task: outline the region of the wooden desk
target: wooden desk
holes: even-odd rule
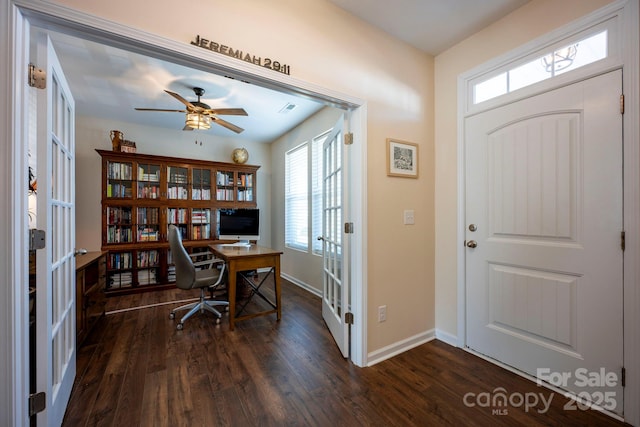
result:
[[[76,324],[77,342],[79,347],[100,318],[105,314],[105,308],[106,302],[105,298],[106,270],[106,251],[94,251],[76,257]]]
[[[277,313],[277,320],[281,320],[281,292],[280,269],[280,259],[281,251],[259,246],[253,244],[248,247],[231,247],[220,244],[209,245],[216,257],[223,259],[227,263],[228,275],[229,313],[229,324],[230,330],[234,330],[234,325],[236,321],[252,318],[258,316]],[[253,270],[266,267],[271,269],[270,271],[274,276],[274,283],[276,300],[275,304],[260,292],[260,287],[269,274],[257,286],[249,282],[250,286],[253,287],[251,297],[257,295],[269,304],[273,309],[251,314],[241,315],[241,312],[236,314],[236,277],[238,272]]]

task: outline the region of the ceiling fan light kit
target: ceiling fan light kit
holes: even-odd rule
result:
[[[186,113],[185,126],[183,129],[189,131],[194,130],[205,130],[210,129],[212,121],[219,125],[237,133],[241,133],[244,129],[237,126],[218,117],[218,115],[225,115],[248,116],[247,112],[241,108],[229,108],[213,109],[208,105],[199,101],[205,92],[203,88],[194,87],[193,90],[198,99],[193,102],[189,102],[177,93],[166,90],[164,91],[182,103],[186,106],[186,110],[155,109],[149,108],[136,108],[136,110],[141,111],[174,112]]]
[[[211,125],[210,123],[211,121],[210,117],[208,116],[197,113],[187,113],[186,117],[186,121],[185,123],[188,128],[196,130],[203,130],[210,129]]]

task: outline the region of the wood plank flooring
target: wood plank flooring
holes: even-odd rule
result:
[[[435,340],[368,368],[359,368],[343,359],[322,319],[319,298],[283,280],[283,319],[277,323],[274,314],[237,323],[235,331],[229,332],[226,318],[217,326],[209,314],[200,314],[187,320],[183,331],[176,331],[174,322],[167,317],[172,304],[110,314],[103,319],[78,352],[76,381],[62,426],[435,426],[445,425],[466,426],[549,426],[619,426],[624,424],[595,411],[562,409],[567,401],[559,395],[459,349]],[[108,311],[121,310],[131,306],[155,304],[197,296],[192,292],[170,290],[108,299]],[[508,395],[541,396],[552,404],[546,412],[542,403],[525,411],[524,405],[494,406],[471,406],[481,392],[491,394],[500,386]]]

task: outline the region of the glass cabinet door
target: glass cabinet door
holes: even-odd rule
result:
[[[217,171],[216,176],[216,200],[221,201],[234,201],[234,173],[230,171]]]
[[[187,168],[183,167],[167,166],[167,198],[174,200],[187,200],[189,192],[188,190],[189,186],[188,177],[189,177]]]
[[[212,173],[210,169],[194,168],[193,167],[192,172],[191,200],[211,200],[211,177]]]
[[[192,231],[191,238],[194,240],[202,240],[211,238],[211,209],[205,208],[199,209],[195,207],[192,211],[191,223],[192,225]]]
[[[159,164],[138,163],[137,174],[137,199],[155,199],[160,198],[160,178],[161,168]]]
[[[133,242],[133,234],[132,229],[133,225],[132,220],[132,207],[120,207],[108,206],[106,209],[106,244],[119,243],[128,243]]]
[[[249,202],[254,201],[254,174],[250,173],[238,172],[237,194],[236,201],[245,201]]]
[[[137,207],[137,242],[152,242],[160,240],[160,223],[159,208],[155,207]]]
[[[133,165],[131,162],[123,162],[107,161],[106,195],[107,198],[132,198],[133,196],[132,192],[133,174],[132,175]]]
[[[167,210],[167,237],[168,235],[168,229],[169,225],[173,224],[177,227],[180,232],[181,236],[183,240],[189,239],[188,232],[188,208],[182,208],[168,207]]]

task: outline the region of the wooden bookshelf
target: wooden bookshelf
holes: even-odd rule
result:
[[[174,286],[175,279],[167,237],[169,224],[174,224],[181,230],[184,246],[191,252],[205,251],[209,244],[217,242],[217,208],[257,208],[256,195],[258,166],[130,153],[96,150],[102,159],[102,250],[107,252],[106,257],[107,270],[105,292],[109,295],[155,290]]]

